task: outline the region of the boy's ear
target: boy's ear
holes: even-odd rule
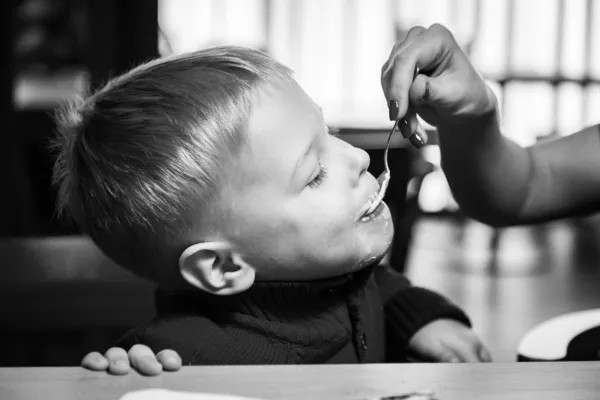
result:
[[[226,242],[205,242],[195,244],[185,249],[180,256],[179,265],[181,275],[190,284],[212,294],[219,295],[230,295],[242,292],[251,287],[255,280],[255,269],[243,261],[241,256],[233,250],[232,246]]]

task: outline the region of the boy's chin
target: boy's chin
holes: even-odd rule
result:
[[[393,234],[389,237],[385,236],[381,236],[377,238],[378,240],[377,244],[371,247],[371,251],[361,259],[361,261],[355,266],[355,271],[363,269],[369,266],[375,265],[380,263],[385,257],[391,249],[392,243]]]
[[[386,221],[386,223],[378,229],[374,230],[363,236],[363,246],[367,247],[367,252],[358,264],[356,269],[358,270],[374,264],[377,264],[382,261],[385,256],[391,249],[394,235],[394,227],[390,217],[390,222]]]
[[[384,258],[386,253],[382,253],[382,254],[375,256],[373,256],[366,258],[359,263],[356,269],[356,271],[361,270],[370,266],[379,264],[383,259]]]

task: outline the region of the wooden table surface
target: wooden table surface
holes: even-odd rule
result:
[[[440,400],[491,399],[511,400],[515,399],[574,400],[600,399],[600,362],[582,363],[508,363],[486,364],[437,364],[294,366],[211,367],[185,367],[177,373],[165,373],[158,377],[145,377],[135,373],[120,377],[115,377],[78,368],[0,368],[0,399],[7,400],[55,400],[83,399],[87,400],[106,399],[116,400],[129,391],[147,388],[162,388],[183,391],[231,394],[268,399],[344,399],[357,400],[375,396],[391,395],[415,390],[432,389]]]

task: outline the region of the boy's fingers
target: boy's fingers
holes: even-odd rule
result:
[[[435,357],[435,361],[445,363],[461,363],[462,361],[460,357],[450,350],[446,349],[442,351]]]
[[[178,371],[182,365],[182,361],[180,356],[175,351],[166,349],[160,352],[156,356],[158,360],[162,366],[166,371]]]
[[[490,351],[489,350],[485,345],[481,344],[481,346],[479,350],[479,355],[480,361],[485,362],[492,362],[493,360],[493,358]]]
[[[109,363],[107,359],[98,352],[91,352],[84,357],[82,361],[82,367],[95,371],[105,371],[108,367]]]
[[[108,350],[105,355],[109,363],[108,370],[110,374],[119,375],[124,375],[128,373],[130,369],[130,366],[127,354],[124,349],[115,347]]]
[[[455,354],[464,362],[472,363],[476,363],[480,361],[478,353],[479,346],[477,346],[473,343],[469,341],[458,340],[453,343],[452,349]]]
[[[144,345],[137,344],[132,346],[128,353],[129,359],[133,367],[139,372],[144,375],[151,376],[159,375],[162,371],[162,365],[158,362],[157,358],[151,349]]]

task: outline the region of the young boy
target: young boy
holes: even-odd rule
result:
[[[156,319],[126,335],[119,346],[146,345],[155,353],[167,348],[177,351],[184,364],[368,363],[404,360],[409,351],[432,361],[488,361],[489,353],[470,329],[466,315],[438,294],[411,286],[406,279],[378,265],[390,245],[394,230],[388,208],[383,202],[367,214],[379,188],[377,181],[368,171],[369,156],[327,132],[321,110],[294,81],[289,70],[264,54],[244,48],[222,47],[153,61],[115,79],[94,94],[69,106],[59,115],[58,155],[54,173],[62,210],[66,209],[107,255],[122,266],[159,284]]]

